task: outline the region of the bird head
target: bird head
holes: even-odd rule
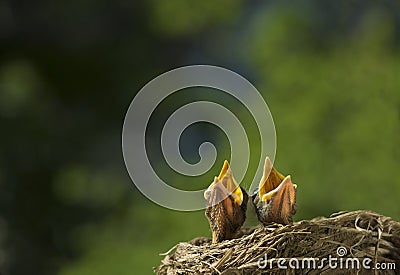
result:
[[[248,199],[246,191],[239,186],[234,177],[227,161],[225,161],[219,176],[214,178],[214,180],[204,193],[204,196],[207,201],[206,215],[209,220],[213,235],[213,243],[232,238],[243,223],[245,219],[245,213],[247,205],[247,199]]]
[[[205,199],[210,203],[216,204],[220,202],[229,198],[233,199],[234,203],[240,206],[243,201],[243,193],[240,187],[233,176],[232,172],[229,165],[228,161],[225,160],[224,164],[218,177],[215,177],[214,180],[208,188],[204,193]]]
[[[292,215],[294,215],[296,211],[296,191],[297,185],[293,183],[290,176],[284,176],[273,167],[271,160],[267,157],[265,161],[263,177],[260,182],[258,192],[258,197],[255,201],[256,207],[264,209],[258,212],[259,219],[266,222],[274,222],[286,224],[290,223]],[[267,205],[267,207],[263,207],[262,205]],[[263,214],[263,218],[259,216]]]

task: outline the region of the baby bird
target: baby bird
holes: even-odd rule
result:
[[[256,211],[259,220],[262,224],[266,225],[273,222],[283,224],[287,224],[292,223],[292,217],[296,212],[296,191],[297,185],[293,184],[289,175],[285,177],[274,168],[268,156],[266,157],[263,176],[259,184],[259,187],[252,196],[252,201]]]
[[[207,201],[207,206],[205,214],[209,221],[212,234],[212,243],[217,243],[225,240],[234,238],[237,232],[244,222],[246,218],[246,211],[248,199],[248,196],[245,190],[239,186],[234,178],[231,170],[227,161],[225,160],[223,167],[218,177],[215,177],[213,182],[204,193],[204,196]]]

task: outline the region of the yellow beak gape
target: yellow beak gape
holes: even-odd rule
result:
[[[207,200],[211,189],[215,187],[213,186],[219,182],[220,182],[227,191],[238,205],[241,205],[243,200],[243,194],[240,187],[234,178],[228,162],[226,159],[219,175],[219,176],[214,178],[214,181],[205,192],[204,195]]]
[[[229,165],[228,161],[226,160],[225,159],[223,166],[217,179],[220,181],[221,181],[226,174],[229,168],[230,168]]]
[[[267,202],[268,203],[269,201],[276,192],[272,191],[274,190],[278,187],[285,177],[274,168],[271,161],[268,156],[266,157],[263,174],[263,176],[260,182],[259,187],[259,197],[263,202]]]

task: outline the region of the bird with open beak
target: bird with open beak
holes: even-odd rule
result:
[[[292,217],[296,212],[296,191],[297,185],[293,184],[290,176],[284,176],[275,169],[270,161],[269,157],[266,157],[264,168],[263,176],[259,184],[259,187],[252,196],[252,201],[256,211],[257,216],[260,222],[265,225],[275,222],[275,223],[286,224],[292,223]]]
[[[225,240],[234,238],[237,232],[244,222],[246,217],[246,211],[248,199],[248,196],[245,190],[239,186],[234,178],[231,170],[227,161],[225,160],[223,167],[218,177],[215,177],[213,182],[204,193],[204,196],[207,201],[207,207],[205,213],[209,221],[212,234],[212,243],[217,243]]]

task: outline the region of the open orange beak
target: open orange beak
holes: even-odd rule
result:
[[[297,185],[292,182],[290,175],[285,177],[274,168],[268,156],[265,161],[264,169],[264,173],[259,185],[258,195],[261,202],[268,205],[267,212],[261,215],[268,215],[262,220],[267,220],[280,223],[287,224],[291,221],[291,217],[296,211],[296,191]]]
[[[234,178],[228,162],[225,160],[224,164],[220,173],[219,176],[214,178],[214,180],[208,188],[204,193],[205,199],[209,201],[211,199],[213,205],[225,199],[229,196],[231,196],[236,204],[241,205],[243,201],[243,194],[241,189]]]
[[[274,168],[270,159],[266,157],[263,176],[260,182],[259,187],[259,196],[262,201],[267,203],[271,200],[273,196],[279,196],[282,190],[291,187],[296,190],[297,186],[291,182],[290,176],[286,177],[286,178]],[[286,180],[285,184],[281,184]],[[288,181],[286,179],[289,177]]]

